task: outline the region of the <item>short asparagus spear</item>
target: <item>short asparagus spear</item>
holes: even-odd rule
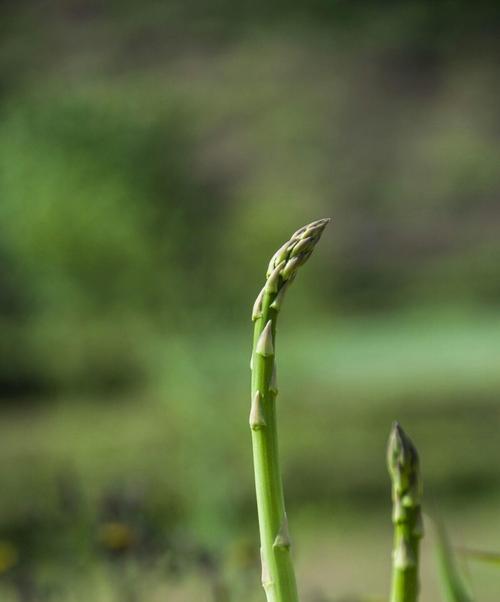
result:
[[[329,219],[321,219],[299,229],[275,254],[270,261],[265,284],[258,296],[253,308],[252,318],[255,323],[251,363],[252,373],[250,424],[251,429],[258,514],[261,544],[262,582],[268,602],[298,602],[298,598],[294,571],[290,555],[290,543],[278,454],[276,415],[276,397],[277,393],[275,355],[276,323],[286,290],[294,278],[299,267],[309,258]]]
[[[388,451],[388,466],[392,484],[392,489],[394,537],[391,602],[417,602],[419,589],[419,546],[423,533],[423,527],[421,509],[421,483],[419,471],[419,460],[417,450],[397,421],[393,426],[389,440]]]

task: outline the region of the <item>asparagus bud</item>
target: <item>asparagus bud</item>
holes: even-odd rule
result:
[[[252,319],[255,323],[251,364],[252,376],[252,403],[249,422],[251,426],[258,514],[261,544],[262,580],[268,602],[298,602],[298,598],[294,572],[290,554],[290,540],[284,502],[281,474],[279,463],[276,418],[276,398],[277,392],[275,354],[276,321],[286,292],[296,275],[298,268],[306,262],[330,219],[322,219],[301,228],[275,253],[269,264],[265,283],[253,306]]]
[[[266,275],[268,282],[272,278],[276,278],[276,271],[281,278],[278,280],[276,293],[278,292],[285,282],[294,276],[299,266],[304,264],[311,254],[314,247],[319,240],[326,225],[330,222],[330,218],[324,218],[316,221],[300,229],[292,235],[289,241],[282,246],[275,254],[270,261]]]
[[[388,468],[392,483],[393,520],[394,528],[393,568],[391,602],[417,602],[419,586],[418,580],[419,566],[419,542],[423,535],[423,527],[421,509],[421,483],[419,471],[419,458],[415,446],[397,422],[393,426],[389,439],[388,450]]]

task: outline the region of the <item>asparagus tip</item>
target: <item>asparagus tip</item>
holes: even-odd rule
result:
[[[395,421],[392,427],[388,447],[388,459],[389,471],[392,473],[403,471],[408,472],[412,472],[416,470],[418,465],[418,453],[413,443],[402,427],[399,422]]]
[[[387,459],[389,472],[395,488],[400,496],[404,496],[405,500],[405,504],[413,505],[418,504],[420,496],[419,456],[415,446],[398,421],[393,423],[389,439]]]
[[[331,218],[322,218],[304,226],[295,232],[292,236],[273,256],[269,264],[267,272],[267,279],[271,276],[277,267],[283,263],[283,267],[279,270],[282,280],[286,281],[293,277],[299,266],[307,261],[314,247],[319,240],[325,228],[331,220]]]

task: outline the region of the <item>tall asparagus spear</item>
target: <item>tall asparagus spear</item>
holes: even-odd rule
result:
[[[423,533],[423,527],[421,509],[421,483],[419,471],[419,460],[417,450],[400,425],[396,422],[393,426],[389,439],[388,452],[388,467],[392,482],[392,487],[394,538],[391,602],[417,602],[419,589],[419,546]]]
[[[266,276],[266,281],[254,304],[252,318],[255,323],[251,364],[252,374],[250,423],[252,439],[257,503],[261,545],[262,581],[268,602],[298,602],[297,590],[294,571],[290,555],[290,540],[284,502],[282,481],[279,462],[275,402],[277,393],[275,355],[276,323],[285,293],[294,278],[299,267],[309,258],[329,219],[321,219],[299,229],[272,257]]]

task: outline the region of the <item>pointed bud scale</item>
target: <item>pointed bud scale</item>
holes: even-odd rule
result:
[[[306,233],[307,236],[311,236],[313,233],[315,234],[319,232],[321,234],[325,228],[332,220],[328,217],[324,217],[324,218],[315,220],[317,221],[312,222],[307,226]]]
[[[308,260],[312,253],[312,249],[308,251],[298,256],[298,257],[300,260],[300,265],[302,265]]]
[[[261,317],[262,313],[262,303],[264,292],[264,287],[259,293],[254,304],[252,312],[252,321],[254,321]]]
[[[307,225],[306,225],[300,228],[296,231],[294,233],[291,237],[291,240],[294,240],[299,239],[311,224]],[[313,224],[315,223],[314,221]]]
[[[304,252],[310,251],[313,247],[316,241],[313,237],[306,237],[298,242],[293,248],[290,253],[292,257],[299,255]]]
[[[289,251],[290,241],[287,241],[281,246],[275,254],[274,259],[274,266],[278,265],[280,263],[285,260],[287,256]]]
[[[394,560],[394,567],[402,570],[412,568],[416,566],[416,559],[415,554],[409,541],[405,539],[402,539],[397,547],[394,551],[393,562]]]
[[[288,527],[288,522],[286,514],[282,523],[279,531],[275,539],[273,544],[273,548],[289,549],[291,545],[291,541],[290,539]]]
[[[278,293],[273,301],[270,306],[273,310],[280,311],[288,285],[291,281],[291,279],[289,279],[282,285],[278,292]]]
[[[259,338],[255,349],[256,353],[264,357],[274,356],[274,349],[272,331],[272,323],[269,319]]]
[[[316,238],[316,240],[320,237],[326,225],[327,224],[318,224],[308,228],[305,233],[307,237],[311,237]]]
[[[285,267],[282,269],[281,274],[282,278],[286,281],[295,273],[300,264],[300,260],[298,257],[294,257],[287,261]]]
[[[311,255],[312,254],[312,250],[298,255],[297,255],[289,261],[296,260],[296,262],[294,268],[294,275],[297,271],[299,267],[306,263],[306,262]]]
[[[270,274],[275,268],[278,264],[287,259],[288,255],[289,245],[290,247],[290,241],[285,242],[273,256],[270,261],[266,275],[266,278],[269,278]]]
[[[263,428],[266,426],[266,422],[262,405],[262,396],[258,390],[253,397],[252,402],[249,420],[249,423],[252,430],[258,430]]]
[[[392,520],[394,524],[401,524],[407,521],[408,515],[407,509],[404,507],[399,498],[398,498],[393,501],[393,505]]]
[[[276,266],[269,276],[265,285],[265,293],[276,293],[278,290],[279,281],[280,277],[280,270],[285,266],[285,261],[283,261]]]
[[[269,385],[269,390],[272,394],[277,395],[278,393],[277,382],[277,378],[276,363],[274,363]]]
[[[331,218],[321,218],[316,220],[306,225],[306,229],[309,230],[309,229],[317,226],[323,224],[325,224],[331,221]]]

